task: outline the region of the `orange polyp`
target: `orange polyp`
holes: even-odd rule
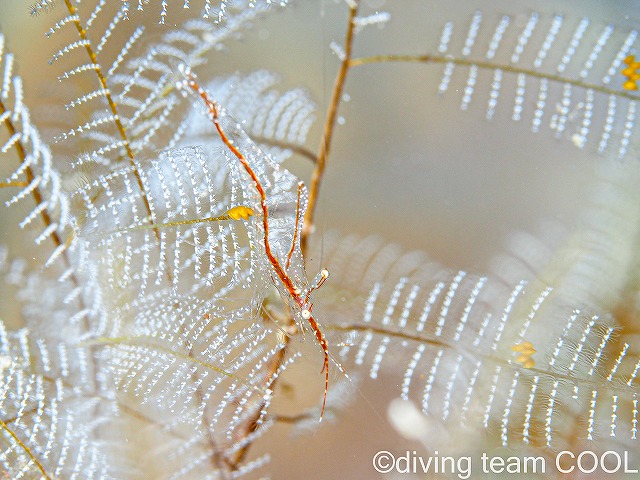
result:
[[[238,220],[242,219],[244,220],[248,220],[250,216],[254,215],[254,212],[252,208],[241,205],[242,206],[237,206],[232,208],[226,212],[227,216],[234,220]]]
[[[532,343],[528,341],[524,342],[520,344],[514,345],[511,348],[513,351],[518,352],[530,354],[530,355],[536,352],[534,348]]]
[[[521,354],[516,357],[517,362],[522,364],[524,368],[531,368],[535,365],[535,361],[532,357],[536,352],[536,351],[532,343],[528,341],[526,341],[519,344],[511,346],[511,350]]]
[[[634,55],[629,55],[624,59],[624,63],[629,66],[625,68],[620,72],[627,78],[627,81],[623,83],[623,89],[628,90],[638,90],[638,86],[637,83],[640,78],[640,62],[636,62]]]
[[[522,362],[523,363],[523,367],[529,369],[535,366],[535,362],[533,359],[529,358]]]

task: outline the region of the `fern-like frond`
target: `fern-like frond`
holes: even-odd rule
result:
[[[248,0],[242,3],[226,0],[183,0],[181,5],[179,1],[170,6],[168,0],[157,0],[153,3],[148,0],[137,0],[137,5],[136,9],[140,11],[147,9],[153,6],[160,9],[159,18],[159,23],[164,25],[169,15],[179,15],[180,10],[189,9],[200,9],[202,18],[207,19],[212,19],[217,23],[226,21],[229,15],[239,8],[244,8],[259,9],[276,5],[284,6],[289,2],[286,0]],[[42,3],[47,3],[49,0],[41,0]]]
[[[178,21],[182,24],[181,28],[156,32],[152,26],[142,26],[142,20],[153,13],[144,11],[147,7],[133,10],[129,2],[101,2],[93,6],[84,2],[75,5],[71,2],[64,2],[60,9],[67,10],[69,15],[62,18],[52,27],[48,35],[54,38],[70,30],[77,31],[71,42],[61,46],[51,60],[55,63],[63,63],[59,79],[64,85],[72,81],[91,85],[75,98],[66,101],[68,123],[67,129],[55,135],[63,150],[67,139],[78,138],[85,145],[85,153],[80,160],[115,166],[124,161],[133,165],[138,158],[147,158],[151,152],[166,148],[175,131],[175,125],[181,121],[189,110],[189,103],[175,91],[176,68],[180,63],[194,66],[204,63],[203,55],[214,48],[221,48],[224,41],[246,26],[248,22],[269,9],[271,2],[251,1],[236,3],[231,7],[223,6],[225,21],[217,25],[203,19],[188,19],[192,14],[181,12]],[[167,4],[162,2],[164,20]],[[77,151],[68,153],[77,157]]]
[[[244,421],[258,414],[258,424],[251,438],[257,439],[271,424],[265,414],[271,399],[271,384],[294,359],[284,363],[270,379],[265,378],[264,365],[281,347],[274,332],[259,324],[239,321],[237,316],[224,319],[211,313],[209,302],[179,295],[142,298],[119,309],[112,309],[102,322],[111,325],[87,337],[82,330],[82,315],[73,315],[73,293],[54,279],[51,283],[41,276],[27,273],[24,262],[14,262],[6,267],[6,280],[20,289],[27,328],[12,333],[0,328],[0,355],[3,377],[0,411],[8,446],[4,452],[3,467],[12,477],[41,478],[31,473],[44,471],[48,478],[70,477],[74,474],[107,478],[182,478],[186,475],[207,476],[230,470],[225,458],[232,458],[248,439],[243,436]],[[269,459],[257,457],[246,465],[246,469],[257,468]],[[93,284],[93,290],[105,295],[109,292],[98,284]]]
[[[264,69],[245,75],[233,75],[229,77],[216,79],[208,84],[208,88],[215,96],[221,104],[225,106],[241,124],[252,140],[276,162],[280,163],[292,153],[297,153],[314,160],[313,154],[303,149],[308,133],[314,121],[316,106],[304,89],[298,88],[279,93],[274,87],[281,79],[275,74]],[[194,109],[182,122],[176,131],[169,148],[175,143],[180,145],[197,144],[206,145],[212,142],[210,120],[203,116],[199,109]]]
[[[97,352],[77,344],[89,335],[88,328],[95,327],[101,318],[98,312],[100,305],[99,300],[92,304],[93,312],[77,310],[79,305],[88,304],[85,292],[78,292],[71,281],[61,282],[53,270],[30,272],[27,263],[22,260],[9,261],[4,250],[0,256],[0,272],[2,276],[2,288],[16,288],[19,294],[13,302],[20,303],[24,327],[10,331],[0,321],[0,358],[2,362],[0,386],[0,414],[3,442],[1,458],[3,471],[12,478],[50,478],[71,477],[82,472],[88,476],[111,478],[117,477],[106,458],[109,442],[98,440],[107,425],[115,425],[117,406],[105,385],[106,373],[98,374],[101,359]],[[79,295],[83,301],[76,301]]]
[[[77,210],[84,218],[84,235],[98,235],[96,246],[105,253],[100,260],[110,274],[112,290],[136,298],[138,292],[145,294],[149,285],[164,285],[169,279],[173,289],[189,295],[206,292],[213,308],[223,308],[221,302],[249,311],[256,308],[263,299],[269,276],[278,277],[265,250],[268,243],[279,264],[285,268],[301,292],[308,288],[299,245],[302,218],[306,204],[306,191],[294,176],[274,162],[251,141],[239,124],[225,112],[220,112],[220,122],[224,131],[245,158],[256,178],[251,177],[238,161],[217,138],[212,123],[208,124],[208,156],[202,147],[190,147],[162,153],[159,159],[137,167],[120,170],[100,178],[76,192]],[[244,221],[220,219],[225,212],[240,206],[252,208],[257,214]],[[256,188],[258,183],[265,192],[264,208],[269,209],[267,228],[260,218],[264,216],[262,201]],[[146,193],[145,199],[135,187],[137,175]],[[153,248],[152,232],[156,232],[160,248]],[[199,133],[205,136],[206,129],[201,126]],[[288,299],[290,295],[286,289],[281,292]],[[268,241],[264,237],[268,226]]]
[[[149,471],[156,471],[157,478],[207,477],[212,472],[221,473],[229,468],[224,459],[231,458],[242,445],[240,439],[244,422],[255,414],[257,409],[260,413],[254,439],[269,428],[265,411],[271,400],[271,381],[265,381],[263,365],[281,347],[273,342],[273,333],[257,323],[238,328],[236,317],[226,322],[202,312],[207,311],[206,304],[191,305],[177,298],[170,298],[165,303],[155,302],[155,309],[140,310],[135,324],[126,329],[127,336],[97,339],[96,345],[108,351],[118,399],[123,411],[148,419],[145,434],[152,449],[143,455],[130,452],[132,460],[137,456]],[[171,449],[162,470],[153,465],[167,448]]]
[[[529,444],[560,448],[571,443],[608,438],[623,446],[633,443],[637,435],[637,397],[640,391],[637,378],[640,368],[640,348],[632,332],[619,331],[611,317],[582,311],[554,297],[552,285],[533,298],[528,297],[529,281],[507,286],[494,278],[445,270],[432,263],[416,262],[416,254],[403,254],[395,247],[380,249],[376,242],[350,237],[332,247],[325,246],[328,258],[335,256],[339,264],[329,263],[331,270],[356,273],[336,280],[341,295],[351,298],[342,309],[338,300],[327,316],[337,323],[331,327],[348,335],[341,353],[347,369],[366,370],[371,378],[387,378],[389,371],[405,370],[400,383],[399,397],[413,401],[428,415],[454,434],[456,428],[487,429],[504,445]],[[359,315],[353,308],[355,298],[361,306]]]
[[[25,329],[8,334],[1,325],[0,352],[5,362],[2,372],[0,403],[0,426],[4,444],[1,457],[3,471],[12,478],[69,478],[80,473],[89,477],[114,478],[97,433],[107,417],[115,413],[116,406],[113,400],[84,391],[80,385],[71,382],[71,369],[83,368],[81,357],[69,352],[64,344],[49,345],[41,340],[34,341]],[[56,370],[66,365],[67,370]]]
[[[497,115],[510,115],[514,121],[529,121],[534,133],[546,126],[558,137],[567,138],[580,148],[587,147],[620,159],[625,158],[630,149],[630,140],[640,132],[636,122],[639,95],[623,88],[625,78],[621,72],[625,66],[623,60],[638,49],[638,31],[617,29],[612,25],[597,25],[585,17],[574,23],[560,14],[549,18],[533,11],[523,23],[509,16],[498,17],[475,12],[467,26],[449,22],[444,25],[437,49],[438,57],[433,59],[445,65],[438,90],[441,94],[449,90],[452,85],[462,92],[461,105],[462,110],[470,109],[473,102],[485,105],[486,117],[490,119]],[[533,104],[524,101],[528,97],[537,98]]]
[[[103,271],[107,272],[105,285],[115,308],[137,305],[142,301],[160,301],[168,290],[186,297],[207,299],[210,312],[219,315],[233,311],[240,316],[256,311],[265,292],[265,262],[259,255],[260,235],[255,217],[244,220],[223,219],[184,225],[171,225],[171,222],[221,217],[227,211],[236,206],[254,206],[256,199],[251,185],[243,184],[236,164],[222,154],[212,160],[199,146],[162,153],[159,159],[139,169],[146,190],[151,193],[148,198],[153,217],[147,217],[132,169],[121,170],[100,178],[78,191],[74,196],[78,201],[78,212],[87,212],[81,237],[87,238]],[[153,229],[148,226],[157,226],[160,244],[158,249]],[[172,186],[179,186],[179,195],[174,194]]]
[[[15,192],[6,203],[7,207],[21,203],[28,212],[20,223],[20,229],[35,226],[36,235],[35,244],[53,241],[53,246],[46,264],[50,264],[62,255],[71,243],[72,231],[69,224],[69,211],[68,198],[62,190],[60,176],[52,166],[52,157],[50,149],[32,123],[28,108],[24,105],[22,79],[13,72],[14,62],[13,55],[5,51],[5,37],[0,33],[0,67],[2,82],[0,90],[0,157],[3,161],[3,170],[8,166],[10,173],[0,181]],[[66,258],[66,267],[70,266]]]

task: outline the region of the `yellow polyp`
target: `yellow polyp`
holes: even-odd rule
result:
[[[516,358],[517,362],[522,364],[523,368],[531,368],[535,365],[535,361],[530,357],[537,352],[536,351],[532,343],[528,341],[512,346],[511,348],[514,352],[521,353]]]
[[[534,365],[535,367],[535,361],[532,359],[530,358],[523,362],[523,367],[528,369],[533,367]]]
[[[623,89],[628,90],[638,90],[638,85],[637,83],[640,78],[640,62],[636,62],[634,55],[629,55],[624,59],[624,63],[628,66],[620,72],[627,78],[627,81],[623,83]]]
[[[232,208],[225,213],[230,219],[237,220],[243,219],[244,220],[248,220],[250,216],[254,216],[254,211],[252,208],[245,206],[241,205]]]
[[[515,352],[517,352],[529,355],[533,355],[536,351],[533,346],[534,345],[530,342],[526,341],[520,344],[514,345],[510,348]]]

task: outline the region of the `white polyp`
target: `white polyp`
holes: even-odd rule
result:
[[[468,387],[465,394],[465,398],[463,404],[461,408],[461,419],[464,423],[467,419],[466,416],[469,405],[473,396],[474,389],[480,370],[482,363],[479,359],[475,365],[474,371],[470,378]]]
[[[560,15],[556,15],[553,20],[551,26],[542,46],[539,51],[533,64],[535,68],[539,68],[546,57],[554,42],[563,22],[563,17]]]
[[[468,56],[471,52],[471,50],[475,42],[480,26],[482,19],[482,14],[480,11],[476,11],[473,16],[468,32],[464,47],[462,51],[462,56]]]
[[[454,69],[455,64],[451,62],[446,64],[441,81],[438,88],[438,94],[444,94],[449,86]]]
[[[391,319],[403,290],[408,280],[406,277],[402,277],[396,284],[393,292],[390,299],[387,304],[382,322],[383,325],[388,325],[391,323]]]
[[[529,437],[530,433],[530,423],[534,404],[536,393],[538,386],[539,376],[535,376],[532,385],[530,394],[528,399],[523,429],[523,441],[526,445],[530,443]]]
[[[492,378],[487,404],[483,417],[483,426],[485,429],[489,427],[489,423],[491,412],[497,389],[497,385],[499,380],[501,371],[501,367],[498,365],[495,369],[495,373]]]
[[[612,34],[614,30],[612,26],[608,25],[603,31],[585,63],[579,75],[582,79],[586,78],[589,72],[593,66]]]
[[[625,119],[624,128],[623,134],[619,144],[618,155],[618,159],[622,159],[626,155],[627,151],[632,135],[633,128],[635,124],[636,101],[630,101],[628,105],[627,114]]]
[[[508,395],[506,404],[504,409],[501,428],[501,438],[503,447],[507,447],[508,443],[508,431],[509,417],[513,403],[515,395],[516,389],[518,385],[519,372],[515,371],[510,390]]]
[[[453,299],[460,284],[466,275],[466,271],[459,271],[458,273],[451,283],[443,301],[435,332],[435,336],[441,336],[448,314],[449,307],[451,306]]]
[[[519,121],[521,118],[521,114],[523,107],[525,93],[526,83],[524,74],[520,73],[517,77],[517,84],[516,95],[514,101],[514,105],[513,109],[512,118],[515,121]]]
[[[614,331],[613,327],[608,327],[607,331],[603,337],[601,342],[594,356],[588,375],[591,376],[593,375],[598,363],[601,359],[606,345]]]
[[[486,277],[481,277],[477,283],[469,296],[456,330],[454,340],[455,342],[459,341],[468,319],[474,304],[477,298],[487,279]]]
[[[371,322],[374,308],[376,300],[380,291],[381,285],[378,281],[372,288],[368,297],[365,303],[365,308],[363,320],[366,324],[367,323]]]
[[[487,60],[493,59],[499,46],[505,32],[510,22],[510,17],[505,15],[501,19],[498,25],[490,42],[489,48],[486,55]]]
[[[592,397],[590,401],[590,405],[588,422],[587,437],[588,440],[593,440],[594,436],[594,430],[595,418],[597,398],[597,390],[592,390]]]
[[[611,382],[617,371],[630,346],[629,344],[625,342],[623,347],[613,367],[612,368],[610,373],[608,377],[607,376],[607,381]]]
[[[583,18],[576,29],[568,47],[557,68],[558,73],[563,73],[571,60],[581,42],[581,40],[589,24],[589,20],[587,18]]]
[[[553,418],[554,408],[558,391],[559,381],[555,381],[553,384],[553,388],[550,395],[547,409],[546,414],[545,429],[546,445],[549,446],[551,445],[552,437],[552,426],[551,426]]]
[[[431,291],[426,303],[423,308],[416,329],[417,333],[423,331],[432,308],[436,301],[439,295],[445,286],[444,282],[439,282]]]
[[[616,109],[616,95],[610,95],[608,102],[605,123],[599,144],[598,149],[598,153],[603,153],[607,146],[613,129],[613,125],[615,121]]]
[[[409,318],[411,311],[420,289],[419,285],[413,285],[410,292],[407,296],[400,318],[398,322],[398,327],[405,328]]]
[[[622,64],[623,60],[627,57],[632,46],[635,42],[638,34],[638,31],[632,30],[627,36],[622,46],[618,52],[616,56],[612,62],[605,76],[603,77],[602,82],[605,85],[609,84],[613,77],[618,78],[618,73]]]
[[[466,86],[464,90],[464,94],[461,103],[461,109],[466,110],[472,98],[477,78],[478,67],[476,65],[472,65],[469,70],[469,72]]]
[[[455,367],[446,386],[446,391],[444,400],[442,408],[442,420],[445,421],[448,419],[450,412],[451,401],[454,390],[455,381],[458,375],[461,365],[463,361],[463,357],[460,353],[456,358]]]
[[[587,325],[579,342],[575,349],[575,352],[572,361],[571,365],[569,367],[569,372],[573,372],[575,368],[581,353],[586,343],[588,337],[591,330],[595,324],[596,316],[594,316]]]
[[[486,114],[486,118],[489,120],[493,118],[499,95],[501,86],[502,76],[502,70],[497,68],[494,72],[494,76],[493,81],[491,85],[491,91]]]
[[[503,332],[506,326],[509,316],[514,305],[518,297],[528,283],[523,279],[513,290],[505,308],[496,332],[493,343],[492,348],[493,351],[497,351],[498,345]]]
[[[538,310],[544,301],[554,288],[548,287],[544,289],[544,290],[536,300],[532,307],[530,312],[519,333],[519,337],[523,342],[527,331],[535,316]]]
[[[429,414],[429,405],[430,397],[436,377],[436,373],[441,359],[443,354],[443,349],[439,349],[434,359],[433,363],[429,372],[429,376],[424,390],[422,402],[422,410],[425,414]]]
[[[447,22],[443,27],[439,45],[438,52],[442,54],[447,51],[448,45],[452,35],[453,26],[452,22]]]
[[[534,30],[537,23],[539,17],[537,13],[532,13],[525,27],[519,36],[516,48],[515,48],[511,58],[511,63],[515,64],[519,61],[520,57],[524,50]]]
[[[371,379],[377,379],[378,373],[380,366],[388,345],[390,341],[390,337],[385,336],[382,340],[374,357],[373,363],[372,363],[369,375]]]
[[[617,412],[618,408],[617,404],[618,400],[618,396],[613,394],[612,399],[612,405],[610,431],[609,437],[615,437],[616,421],[618,417]]]
[[[416,368],[420,359],[426,348],[425,344],[420,343],[418,346],[412,357],[412,358],[406,370],[404,375],[402,387],[401,398],[408,401],[409,395],[409,389],[414,371]]]

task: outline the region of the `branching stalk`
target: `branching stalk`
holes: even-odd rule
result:
[[[354,1],[349,8],[348,22],[344,45],[344,56],[335,79],[331,98],[325,120],[320,148],[311,177],[309,188],[309,197],[308,204],[304,219],[301,237],[301,249],[304,257],[307,253],[309,237],[312,231],[316,206],[323,177],[332,141],[337,114],[347,76],[351,63],[353,44],[355,33],[355,20],[359,6],[359,1]]]
[[[22,141],[18,140],[14,145],[21,164],[25,162],[27,157],[26,151]],[[16,135],[17,131],[9,115],[4,121],[10,137]],[[43,203],[43,197],[38,187],[32,189],[32,195],[37,207]],[[47,209],[42,209],[40,215],[46,228],[51,227],[52,221]],[[31,167],[27,166],[24,171],[27,178],[26,185],[30,184],[35,180],[35,175]],[[64,242],[55,230],[50,235],[56,247],[60,247]],[[0,117],[8,110],[0,98]],[[71,265],[66,252],[63,252],[63,257],[67,268]],[[11,184],[4,184],[1,186],[21,186],[23,182],[11,182]]]
[[[14,440],[24,451],[30,458],[34,463],[40,471],[44,479],[50,480],[51,478],[46,472],[43,466],[31,451],[18,437],[8,426],[1,418],[0,421],[0,428],[9,434]]]
[[[93,49],[92,45],[87,36],[86,30],[79,19],[78,13],[76,8],[70,0],[65,0],[65,4],[71,16],[75,18],[73,22],[78,32],[79,37],[84,41],[84,45],[87,53],[93,66],[101,86],[105,93],[105,97],[114,119],[115,124],[122,140],[130,164],[133,168],[135,178],[142,195],[142,199],[144,204],[147,215],[151,218],[153,217],[147,194],[141,179],[135,160],[135,156],[130,144],[126,130],[119,116],[117,106],[111,95],[111,91],[108,85],[106,76],[103,74],[101,66]],[[160,241],[160,233],[154,228],[155,237]],[[171,279],[171,273],[167,272],[168,279]]]

